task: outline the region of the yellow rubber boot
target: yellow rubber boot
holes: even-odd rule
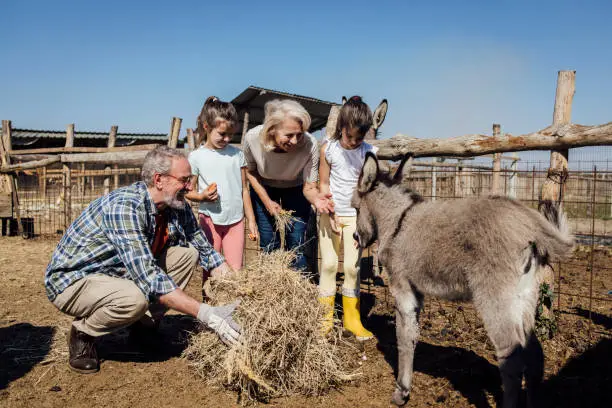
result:
[[[343,296],[343,322],[344,328],[354,334],[359,341],[363,341],[371,339],[373,337],[373,333],[364,328],[361,322],[360,313],[360,305],[359,298]]]
[[[328,308],[324,316],[322,323],[321,331],[323,335],[327,335],[333,327],[333,322],[334,306],[335,296],[327,296],[323,297],[319,297],[318,299],[320,303]]]

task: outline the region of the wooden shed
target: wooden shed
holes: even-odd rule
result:
[[[252,86],[251,85],[231,101],[237,111],[239,118],[238,129],[242,130],[234,136],[232,143],[241,143],[242,137],[248,130],[263,123],[264,117],[264,107],[267,102],[274,99],[289,99],[297,101],[307,110],[312,120],[309,132],[315,132],[325,127],[332,106],[339,104],[310,97]]]

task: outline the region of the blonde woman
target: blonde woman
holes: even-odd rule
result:
[[[310,214],[310,204],[314,205],[319,213],[328,213],[334,209],[329,194],[320,193],[317,185],[318,179],[319,151],[317,140],[307,131],[311,122],[310,114],[298,103],[292,100],[271,100],[265,106],[265,118],[263,124],[248,131],[245,137],[243,148],[247,164],[247,177],[251,186],[251,196],[260,237],[260,247],[267,252],[280,248],[280,238],[274,228],[274,218],[282,209],[292,211],[295,218],[287,227],[286,238],[286,249],[296,251],[295,268],[306,271],[307,267],[303,251],[306,227]]]

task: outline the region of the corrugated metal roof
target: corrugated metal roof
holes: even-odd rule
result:
[[[66,139],[66,131],[39,130],[27,129],[17,129],[13,128],[10,135],[14,138],[51,138]],[[153,140],[168,141],[168,134],[164,133],[123,133],[119,132],[117,135],[117,139],[138,139]],[[108,139],[109,133],[103,132],[75,131],[74,136],[80,139]]]
[[[243,124],[244,113],[249,111],[249,128],[262,124],[264,119],[264,107],[267,102],[274,99],[293,99],[300,103],[310,114],[312,121],[310,128],[310,132],[315,132],[325,127],[331,107],[338,104],[310,97],[257,87],[255,86],[250,86],[231,101],[238,111],[239,117],[239,127],[240,131],[238,134],[240,137]]]

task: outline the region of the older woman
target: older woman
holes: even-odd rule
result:
[[[282,209],[292,211],[295,218],[287,228],[286,239],[287,249],[296,251],[295,268],[302,270],[306,270],[306,261],[304,255],[305,232],[310,214],[310,204],[314,205],[319,213],[327,213],[334,208],[330,199],[331,195],[320,193],[317,185],[319,156],[317,140],[307,132],[311,122],[310,115],[299,103],[291,100],[271,100],[265,106],[265,117],[263,125],[257,126],[246,133],[243,145],[247,164],[247,176],[251,186],[251,195],[260,236],[260,245],[266,252],[280,247],[280,238],[274,228],[274,217]]]

